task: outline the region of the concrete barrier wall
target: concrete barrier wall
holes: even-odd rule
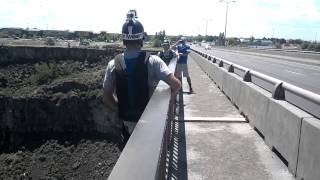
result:
[[[214,66],[214,74],[213,72],[214,76],[213,79],[214,79],[218,87],[222,90],[223,76],[224,73],[222,68],[220,68],[215,64],[214,63],[215,68]]]
[[[111,53],[118,52],[119,54],[122,50],[122,48],[115,48],[115,47],[102,50],[96,49],[73,48],[55,47],[39,47],[17,46],[0,46],[0,66],[11,64],[28,63],[34,63],[40,61],[47,62],[45,61],[60,60],[69,60],[69,59],[81,61],[97,61]]]
[[[319,144],[320,136],[320,123],[319,119],[313,118],[304,118],[302,121],[301,136],[299,154],[298,164],[297,175],[297,179],[312,180],[319,180],[320,178],[320,142]]]
[[[273,150],[277,151],[287,162],[289,171],[300,178],[309,179],[320,179],[319,166],[320,168],[320,145],[319,141],[320,137],[320,120],[315,118],[311,115],[291,104],[285,101],[277,100],[273,99],[271,93],[250,82],[244,82],[242,78],[233,73],[229,73],[226,69],[218,67],[217,65],[210,62],[206,59],[198,56],[197,61],[204,71],[209,70],[208,74],[212,74],[211,77],[221,89],[248,119],[251,126],[255,127],[263,136],[267,145]]]
[[[260,88],[249,82],[245,82],[241,81],[240,84],[240,98],[238,106],[240,111],[247,116],[252,126],[257,128],[263,135],[267,134],[266,129],[266,124],[267,122],[266,115],[268,111],[269,105],[269,101],[271,97],[271,94],[263,89]]]
[[[235,74],[234,74],[228,73],[230,74],[224,74],[222,82],[222,86],[223,90],[228,97],[230,98],[231,102],[237,106],[239,106],[241,94],[240,92],[241,86],[241,78]]]
[[[311,115],[301,110],[285,101],[281,101],[272,99],[269,100],[269,105],[265,119],[268,121],[265,125],[265,141],[268,146],[273,147],[288,161],[288,167],[290,171],[294,174],[296,174],[297,163],[298,159],[299,146],[300,136],[301,123],[303,118],[313,117]]]

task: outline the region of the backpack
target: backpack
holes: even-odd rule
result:
[[[115,61],[115,72],[114,76],[115,80],[117,99],[118,97],[119,117],[126,121],[130,121],[137,122],[142,114],[149,100],[148,74],[148,69],[149,55],[145,52],[141,52],[137,59],[133,72],[129,74],[122,68],[124,63],[123,58],[124,58],[123,54],[116,56]]]
[[[160,52],[159,56],[166,64],[167,66],[169,64],[171,60],[174,56],[174,52],[171,50],[169,50],[169,56],[167,57],[165,56],[163,51]]]

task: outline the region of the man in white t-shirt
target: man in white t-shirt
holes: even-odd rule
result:
[[[136,18],[136,13],[130,14],[130,10],[127,15],[127,19],[122,28],[122,33],[123,43],[126,48],[124,53],[118,55],[108,63],[103,84],[103,88],[104,92],[103,96],[104,102],[113,112],[117,113],[119,119],[123,121],[122,129],[121,130],[123,145],[126,143],[135,126],[143,112],[151,96],[153,91],[159,80],[165,81],[171,88],[173,93],[177,93],[181,86],[180,82],[168,68],[167,66],[158,56],[150,55],[146,52],[141,50],[143,45],[144,33],[144,29],[141,23]]]

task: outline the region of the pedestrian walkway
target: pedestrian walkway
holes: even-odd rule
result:
[[[207,179],[213,180],[217,179],[226,180],[231,179],[238,180],[262,180],[273,179],[278,180],[294,179],[287,169],[285,165],[264,143],[261,137],[252,128],[238,111],[220,90],[216,87],[214,83],[201,69],[191,57],[189,57],[189,72],[195,93],[189,94],[187,90],[189,89],[185,79],[183,83],[183,92],[180,96],[180,100],[179,104],[180,108],[179,117],[177,118],[174,127],[174,137],[172,148],[172,159],[168,174],[169,179],[183,179],[198,180]]]

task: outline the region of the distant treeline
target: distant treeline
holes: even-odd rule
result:
[[[96,41],[115,41],[120,39],[120,34],[114,33],[109,33],[105,31],[102,31],[98,33],[95,33],[91,31],[80,31],[58,30],[45,30],[33,29],[11,28],[4,28],[0,29],[0,38],[23,38],[27,39],[34,38],[45,38],[50,37],[64,39],[70,40],[79,39],[90,39]]]
[[[200,35],[194,36],[185,36],[188,42],[208,42],[218,46],[221,46],[225,44],[225,40],[228,46],[272,46],[276,48],[283,48],[287,46],[293,46],[297,47],[302,50],[320,51],[320,43],[307,41],[299,39],[270,38],[265,37],[261,39],[257,39],[252,36],[248,38],[239,38],[235,37],[225,38],[225,34],[220,32],[218,36],[208,35],[204,36]],[[33,29],[11,28],[2,28],[0,31],[0,38],[27,38],[25,39],[34,38],[45,38],[49,37],[74,40],[75,39],[89,39],[94,41],[98,41],[113,42],[121,40],[121,34],[117,33],[109,33],[105,31],[101,31],[100,33],[95,33],[91,31],[79,31],[57,30],[45,30]],[[165,30],[154,33],[156,35],[148,35],[145,32],[146,39],[144,40],[151,42],[153,47],[160,47],[162,42],[164,38],[168,38],[173,43],[177,41],[182,35],[173,36],[171,35],[167,36]]]
[[[296,46],[302,50],[319,51],[320,51],[320,43],[302,40],[300,39],[295,39],[273,38],[267,38],[265,37],[261,39],[256,39],[256,38],[252,36],[248,38],[243,38],[231,37],[226,39],[228,45],[231,46],[259,46],[264,44],[264,43],[268,44],[272,43],[272,47],[273,46],[277,48],[282,48],[288,46]],[[187,37],[188,41],[193,42],[212,42],[216,45],[224,45],[225,37],[224,38],[224,33],[220,33],[219,36],[214,36],[210,35],[204,36],[200,35]]]

